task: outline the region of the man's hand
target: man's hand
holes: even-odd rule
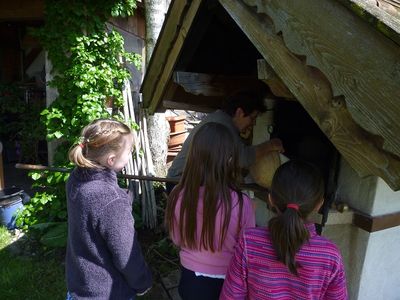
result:
[[[284,150],[281,139],[275,138],[260,144],[256,146],[256,161],[258,160],[269,153],[275,151],[282,153],[284,152]]]
[[[275,151],[279,151],[277,152],[283,153],[284,151],[283,145],[281,140],[277,138],[274,138],[270,140],[265,142],[265,147],[266,147],[268,152]]]

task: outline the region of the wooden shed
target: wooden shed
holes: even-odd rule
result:
[[[389,276],[384,274],[388,268],[400,270],[400,257],[394,249],[400,247],[400,195],[398,191],[400,187],[400,139],[396,137],[400,129],[400,1],[324,0],[191,0],[174,0],[171,4],[141,88],[144,105],[151,113],[169,108],[187,109],[207,112],[220,107],[225,96],[234,90],[243,88],[268,89],[274,102],[274,131],[288,146],[289,154],[300,155],[317,145],[315,156],[326,150],[327,154],[319,159],[327,170],[326,176],[332,197],[345,203],[353,209],[347,222],[339,214],[336,224],[334,211],[325,233],[339,244],[345,258],[351,299],[395,299],[400,293],[400,275]],[[375,276],[368,275],[368,270],[374,270]],[[302,144],[306,144],[305,151],[300,149]],[[301,135],[302,141],[296,140]]]

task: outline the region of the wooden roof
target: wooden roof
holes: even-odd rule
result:
[[[197,108],[204,111],[218,107],[224,95],[236,88],[251,86],[259,88],[260,61],[264,60],[268,73],[264,81],[276,96],[298,100],[342,155],[361,176],[375,175],[384,179],[394,191],[400,189],[400,139],[396,137],[400,130],[400,58],[399,19],[383,10],[362,6],[362,0],[313,0],[301,1],[279,0],[218,0],[174,0],[171,5],[144,79],[142,90],[144,105],[152,112],[165,109],[163,103],[173,108]]]

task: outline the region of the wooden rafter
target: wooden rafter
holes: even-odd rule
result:
[[[179,102],[164,100],[163,103],[164,108],[173,109],[186,110],[200,112],[209,113],[215,110],[215,109],[202,105],[196,105],[189,103]]]
[[[172,81],[170,81],[163,97],[163,109],[173,109],[190,110],[202,112],[208,112],[213,111],[221,107],[222,101],[226,98],[216,95],[211,95],[205,96],[201,94],[196,95],[192,93],[186,91],[183,87]]]
[[[202,0],[194,0],[192,1],[173,1],[166,17],[166,20],[172,20],[172,22],[166,22],[160,34],[159,40],[155,48],[144,80],[141,89],[143,96],[145,107],[149,107],[149,112],[152,113],[157,110],[157,106],[160,104],[162,96],[165,92],[168,82],[171,78],[174,67],[180,54],[188,32],[201,4]]]
[[[255,77],[243,76],[228,76],[213,74],[177,71],[173,73],[173,81],[182,87],[185,91],[194,95],[214,96],[219,97],[223,97],[237,90],[256,88],[260,86],[259,82]]]

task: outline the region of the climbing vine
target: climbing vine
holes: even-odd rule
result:
[[[136,3],[132,0],[118,0],[64,1],[48,1],[46,8],[46,25],[36,32],[48,54],[50,60],[53,66],[53,80],[48,84],[57,89],[59,95],[49,108],[43,111],[42,115],[46,125],[48,139],[64,139],[70,145],[79,134],[80,129],[94,119],[109,116],[108,108],[112,108],[112,113],[118,116],[119,110],[123,104],[122,93],[123,82],[130,76],[123,64],[128,63],[134,63],[138,68],[140,64],[140,57],[136,54],[129,53],[124,50],[124,42],[122,37],[117,31],[106,29],[105,22],[112,16],[127,16],[132,14]],[[64,155],[59,161],[56,156],[56,162],[61,164],[65,159]]]
[[[49,141],[56,139],[61,142],[54,155],[54,164],[58,166],[64,166],[68,165],[67,156],[67,151],[77,140],[83,127],[96,118],[112,116],[116,118],[122,118],[121,109],[123,105],[122,89],[124,82],[130,75],[126,68],[127,64],[132,63],[139,69],[141,60],[140,55],[124,51],[124,41],[121,35],[113,29],[107,28],[106,21],[113,17],[126,17],[132,15],[136,7],[135,0],[98,0],[76,1],[63,0],[55,1],[47,0],[45,7],[45,26],[33,32],[40,40],[52,64],[52,74],[53,78],[48,84],[57,90],[58,95],[52,104],[40,113],[47,130],[47,137]],[[64,191],[64,184],[67,177],[59,174],[44,173],[32,175],[38,181],[37,185],[46,186],[47,193],[36,194],[32,201],[27,205],[18,218],[18,223],[26,228],[41,223],[51,222],[55,224],[66,221],[66,204]],[[43,229],[49,226],[35,226]]]

